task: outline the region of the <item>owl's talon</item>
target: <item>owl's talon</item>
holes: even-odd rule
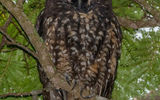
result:
[[[63,98],[64,100],[68,100],[67,97],[67,92],[64,90],[62,90]]]
[[[71,80],[73,80],[73,84],[72,81],[69,79],[71,79],[70,76],[67,74],[65,74],[65,78],[67,82],[69,85],[70,87],[71,85],[71,90],[72,90],[76,87],[77,81],[74,79]]]
[[[95,94],[91,94],[87,96],[83,96],[83,91],[87,88],[84,87],[80,89],[80,96],[84,99],[88,99],[93,97],[94,95],[95,97]]]
[[[67,83],[71,86],[70,76],[67,74],[65,74],[65,79]]]
[[[73,83],[73,85],[71,89],[72,90],[76,87],[77,83],[77,82],[74,78]]]

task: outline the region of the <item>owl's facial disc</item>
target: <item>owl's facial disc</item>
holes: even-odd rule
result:
[[[78,2],[79,2],[81,7],[85,5],[90,6],[91,4],[91,0],[78,0]]]
[[[78,9],[81,9],[82,4],[82,0],[78,0]]]
[[[82,9],[83,8],[91,5],[91,0],[67,0],[67,1],[75,6],[79,9]]]

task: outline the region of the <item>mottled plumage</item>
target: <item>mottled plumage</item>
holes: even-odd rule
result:
[[[93,94],[96,94],[105,97],[110,98],[112,91],[114,82],[116,75],[117,65],[117,61],[120,56],[120,51],[122,35],[121,32],[120,27],[115,17],[112,12],[112,5],[111,0],[47,0],[46,2],[45,9],[41,13],[38,18],[36,27],[38,32],[45,42],[52,58],[52,60],[56,67],[58,72],[62,73],[65,77],[66,74],[71,82],[75,81],[82,84],[82,88],[87,91],[89,91]],[[82,94],[85,95],[87,94]]]

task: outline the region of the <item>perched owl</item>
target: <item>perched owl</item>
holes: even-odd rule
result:
[[[66,79],[69,84],[74,84],[76,88],[76,84],[81,84],[80,94],[82,99],[92,98],[95,94],[103,97],[110,98],[113,88],[114,83],[116,76],[118,60],[120,56],[120,50],[122,39],[122,35],[119,24],[118,24],[117,20],[112,11],[112,0],[47,0],[44,10],[41,13],[38,18],[36,28],[39,34],[44,40],[50,54],[52,58],[51,58],[58,72],[62,74]],[[39,69],[41,80],[45,88],[49,83],[49,82],[40,66],[39,65]],[[81,100],[80,98],[76,100]],[[63,97],[63,95],[60,96]]]

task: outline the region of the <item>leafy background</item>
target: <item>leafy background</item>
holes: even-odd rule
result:
[[[113,94],[113,100],[131,100],[136,97],[141,97],[151,92],[159,91],[160,87],[160,27],[141,28],[143,29],[134,30],[126,27],[122,27],[123,33],[123,38],[122,53],[121,58],[119,61],[118,73]],[[37,90],[43,88],[39,80],[36,66],[36,62],[33,58],[26,54],[22,51],[11,46],[4,46],[0,51],[0,94],[11,93],[25,92],[29,92],[33,90]],[[144,13],[142,9],[136,4],[130,0],[113,0],[113,9],[116,15],[127,18],[133,20],[139,20],[144,17]],[[29,18],[35,25],[36,19],[40,11],[43,9],[45,2],[44,0],[27,0],[24,5],[24,11]],[[27,47],[32,48],[27,41],[23,32],[19,33],[21,31],[22,31],[14,19],[13,18],[12,24],[10,24],[7,30],[10,36],[16,40],[17,42],[21,43]],[[4,10],[0,5],[0,26],[4,25],[5,22],[9,16],[6,10]],[[160,5],[159,7],[160,1],[158,0],[147,0],[152,3],[154,8],[160,11]],[[31,100],[31,97],[17,98],[10,97],[3,100]],[[0,33],[0,41],[2,40],[2,36]],[[43,98],[39,97],[39,100]]]

